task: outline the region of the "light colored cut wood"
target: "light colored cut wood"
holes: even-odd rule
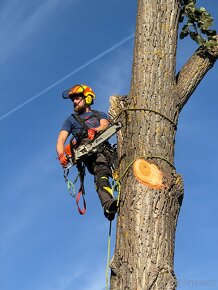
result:
[[[136,179],[141,183],[153,189],[160,189],[164,188],[163,181],[163,174],[158,168],[155,164],[150,163],[144,159],[142,158],[138,158],[133,164],[133,172]]]

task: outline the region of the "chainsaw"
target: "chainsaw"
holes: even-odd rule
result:
[[[116,122],[108,128],[101,132],[95,139],[91,141],[89,139],[88,143],[79,145],[78,147],[73,150],[73,154],[69,155],[67,153],[67,157],[69,161],[68,165],[63,169],[67,170],[76,164],[80,163],[81,162],[89,156],[97,152],[99,145],[100,145],[106,141],[120,130],[122,126],[121,122]],[[67,152],[66,148],[65,149]]]

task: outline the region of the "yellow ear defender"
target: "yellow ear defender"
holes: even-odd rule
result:
[[[87,105],[91,105],[93,102],[93,97],[90,95],[88,95],[85,99],[85,101]]]

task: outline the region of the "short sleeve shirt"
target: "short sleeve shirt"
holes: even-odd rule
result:
[[[74,137],[76,137],[79,132],[81,131],[82,127],[82,125],[74,118],[73,114],[66,118],[61,128],[61,132],[62,130],[66,131]],[[91,111],[84,113],[79,115],[80,118],[84,120],[87,127],[90,128],[95,128],[99,126],[100,126],[100,121],[95,117],[93,112]],[[108,119],[107,114],[103,112],[99,112],[100,120],[103,119]]]

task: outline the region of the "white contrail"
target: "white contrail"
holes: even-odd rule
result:
[[[44,94],[56,86],[70,77],[88,66],[101,58],[110,52],[114,50],[122,45],[134,37],[134,34],[132,34],[117,43],[98,55],[82,65],[77,68],[49,86],[33,96],[31,98],[12,109],[0,117],[0,121],[11,115],[26,105]]]

